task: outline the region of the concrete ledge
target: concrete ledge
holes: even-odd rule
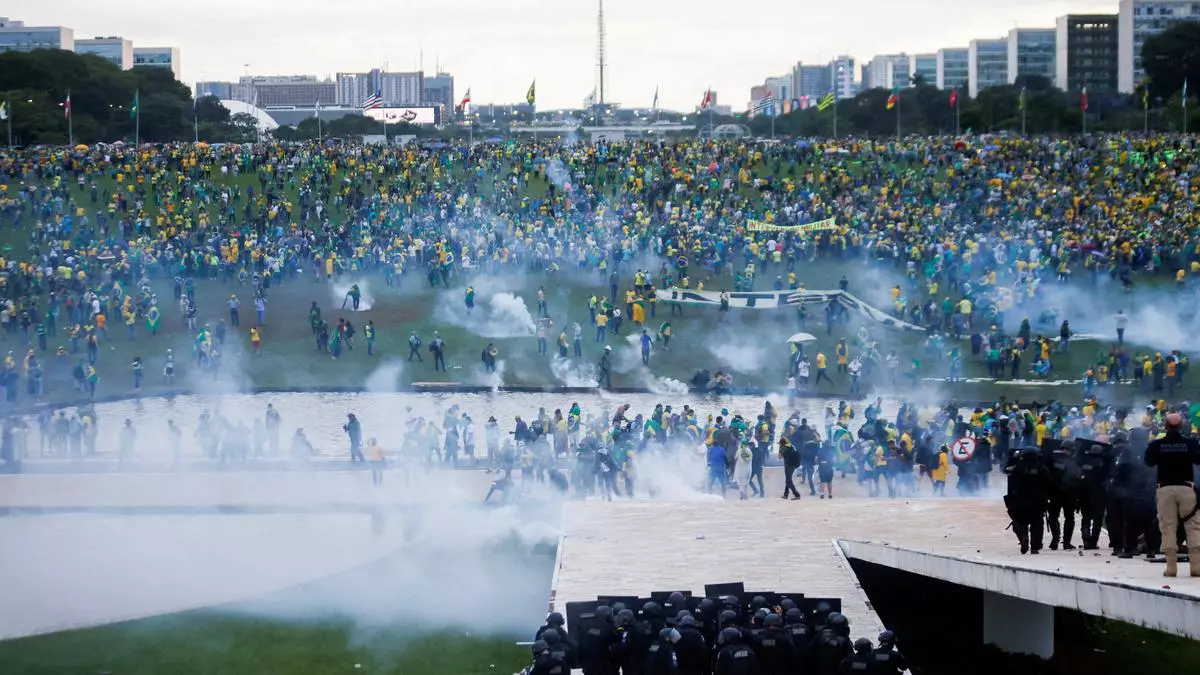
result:
[[[847,557],[1028,601],[1076,610],[1087,614],[1127,622],[1193,639],[1200,639],[1200,579],[1164,579],[1165,584],[1157,587],[1148,581],[1144,584],[1086,577],[1055,570],[1033,569],[999,562],[979,561],[876,543],[842,539],[838,543]],[[1147,577],[1161,573],[1161,566],[1145,563]],[[1176,584],[1186,589],[1180,591],[1170,587]]]

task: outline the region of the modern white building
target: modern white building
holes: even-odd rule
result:
[[[980,39],[970,41],[968,49],[968,92],[971,98],[975,98],[982,89],[1008,84],[1008,38]]]
[[[0,52],[9,51],[31,51],[37,49],[60,49],[73,51],[75,47],[74,31],[70,28],[59,26],[26,26],[23,21],[12,20],[6,17],[0,17]]]
[[[133,45],[131,41],[117,36],[109,36],[75,40],[75,53],[80,54],[93,54],[101,57],[111,62],[126,71],[134,66]]]
[[[942,48],[936,54],[936,86],[943,90],[959,88],[963,88],[967,85],[969,77],[969,48]]]
[[[174,47],[133,47],[133,67],[143,66],[165,68],[171,70],[177,80],[181,72],[179,49]]]
[[[336,78],[336,92],[338,105],[359,106],[378,90],[385,105],[420,105],[424,100],[424,73],[420,71],[414,72],[384,72],[378,68],[365,73],[337,73]]]
[[[909,68],[910,58],[908,54],[877,55],[864,66],[862,76],[862,89],[881,88],[888,89],[903,88],[909,86]]]
[[[1118,32],[1119,65],[1118,70],[1118,88],[1121,93],[1132,93],[1137,85],[1145,76],[1141,63],[1141,51],[1146,38],[1165,30],[1175,23],[1190,20],[1200,20],[1200,2],[1193,0],[1119,0]]]
[[[832,78],[833,92],[836,98],[853,98],[857,93],[856,81],[857,77],[855,58],[847,55],[839,55],[830,64],[830,70]]]
[[[1008,83],[1014,83],[1019,76],[1041,76],[1051,82],[1055,81],[1057,52],[1056,47],[1057,34],[1055,28],[1016,28],[1009,31],[1007,38],[1007,71]]]
[[[933,85],[936,83],[938,67],[938,56],[935,52],[925,54],[914,54],[909,56],[908,69],[908,74],[910,81],[913,77],[920,76],[926,84]]]

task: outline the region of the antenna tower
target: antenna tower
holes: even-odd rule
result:
[[[597,53],[599,76],[598,101],[601,106],[605,103],[606,65],[605,22],[604,17],[603,0],[598,0],[599,4],[598,17],[598,36]]]

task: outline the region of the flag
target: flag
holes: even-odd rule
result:
[[[319,100],[317,100],[315,106],[314,117],[319,117],[320,115],[321,104]]]
[[[949,100],[949,104],[951,108],[956,108],[957,102],[958,97],[957,88],[953,88],[950,93]]]
[[[1083,87],[1081,91],[1080,106],[1082,111],[1088,111],[1088,105],[1087,88]]]
[[[659,100],[659,91],[657,86],[653,98],[652,106],[652,110],[658,110]]]
[[[755,115],[766,115],[773,116],[775,104],[772,92],[768,93],[765,98],[763,98],[753,103],[752,112]]]
[[[368,110],[384,108],[380,89],[375,92],[362,103],[361,107],[364,111]]]
[[[64,116],[69,119],[71,116],[71,97],[69,92],[66,96],[64,103]]]
[[[1182,86],[1181,98],[1182,102],[1182,107],[1186,110],[1187,104],[1187,81],[1186,76]]]
[[[0,101],[0,120],[8,120],[7,101]]]
[[[704,94],[702,101],[699,107],[702,110],[708,109],[711,105],[712,99],[712,89],[707,89]]]
[[[465,106],[471,103],[471,96],[470,89],[469,87],[457,107],[457,112],[461,112],[465,111]]]
[[[527,91],[526,98],[527,103],[531,106],[535,105],[536,97],[536,78],[531,84]]]
[[[1149,98],[1148,83],[1144,83],[1143,86],[1142,98],[1143,106],[1144,110],[1148,110],[1149,106]]]
[[[136,118],[139,113],[139,109],[140,89],[135,89],[135,93],[133,99],[130,110],[130,118]]]
[[[584,102],[584,107],[589,108],[594,107],[596,103],[596,91],[594,88],[585,99]]]
[[[1026,88],[1023,86],[1019,94],[1018,107],[1019,110],[1024,111],[1026,110]],[[1086,110],[1086,104],[1085,107]]]
[[[830,92],[826,94],[818,101],[817,106],[818,111],[823,111],[834,105],[836,101],[833,92]]]
[[[894,108],[898,104],[899,100],[899,96],[897,92],[893,91],[889,96],[886,103],[886,108],[889,110]]]

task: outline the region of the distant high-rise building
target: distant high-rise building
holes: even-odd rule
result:
[[[971,98],[975,98],[982,89],[1009,83],[1008,72],[1008,38],[980,39],[970,41],[968,49],[968,92]]]
[[[852,98],[857,94],[858,88],[856,84],[857,74],[855,61],[853,57],[846,55],[840,55],[831,62],[829,67],[831,75],[833,91],[836,98]]]
[[[873,58],[863,67],[861,88],[864,90],[874,88],[890,89],[907,87],[909,83],[909,65],[910,59],[907,54],[892,54],[890,55],[878,55]]]
[[[174,47],[133,47],[133,67],[144,66],[166,68],[171,70],[177,80],[180,76],[181,70],[179,49]]]
[[[1087,14],[1061,16],[1056,19],[1056,47],[1057,51],[1055,84],[1058,88],[1071,92],[1077,92],[1086,87],[1089,92],[1117,92],[1119,83],[1119,19],[1117,14]]]
[[[194,87],[194,98],[203,98],[208,96],[212,96],[222,100],[236,100],[237,85],[231,82],[213,81],[202,81],[196,83]]]
[[[1056,29],[1052,28],[1037,29],[1017,28],[1009,31],[1007,38],[1007,75],[1009,83],[1014,83],[1021,76],[1042,76],[1052,83],[1056,75]]]
[[[1122,93],[1132,93],[1145,76],[1141,61],[1141,52],[1146,38],[1164,31],[1172,25],[1181,21],[1200,20],[1200,2],[1193,0],[1119,0],[1119,55],[1118,90]]]
[[[798,98],[807,97],[811,99],[819,97],[833,90],[833,82],[830,64],[814,65],[808,65],[797,63],[792,72],[792,98]]]
[[[29,51],[37,49],[60,49],[73,51],[75,41],[73,29],[60,26],[26,26],[23,21],[12,20],[6,17],[0,17],[0,52],[9,51]]]
[[[937,51],[936,84],[939,89],[945,90],[966,88],[968,83],[970,71],[969,58],[969,48],[944,48]]]
[[[133,67],[134,63],[133,54],[133,46],[131,41],[120,37],[99,37],[88,39],[75,39],[75,53],[80,54],[92,54],[102,57],[122,69],[127,70]]]
[[[911,84],[912,78],[919,76],[926,85],[935,85],[937,80],[938,62],[938,56],[935,52],[925,54],[915,54],[909,56],[908,73]]]
[[[248,76],[240,78],[235,93],[235,98],[256,105],[261,108],[295,106],[302,107],[315,106],[318,102],[327,105],[334,105],[337,95],[335,82],[328,80],[322,81],[311,75],[297,75],[293,76]]]
[[[454,77],[447,73],[437,73],[439,74],[424,77],[423,87],[424,91],[422,103],[442,105],[445,112],[452,112],[457,104],[455,98]]]
[[[337,73],[336,78],[336,92],[338,105],[357,106],[378,91],[385,105],[420,105],[424,99],[424,72],[386,72],[378,69],[363,73]]]

